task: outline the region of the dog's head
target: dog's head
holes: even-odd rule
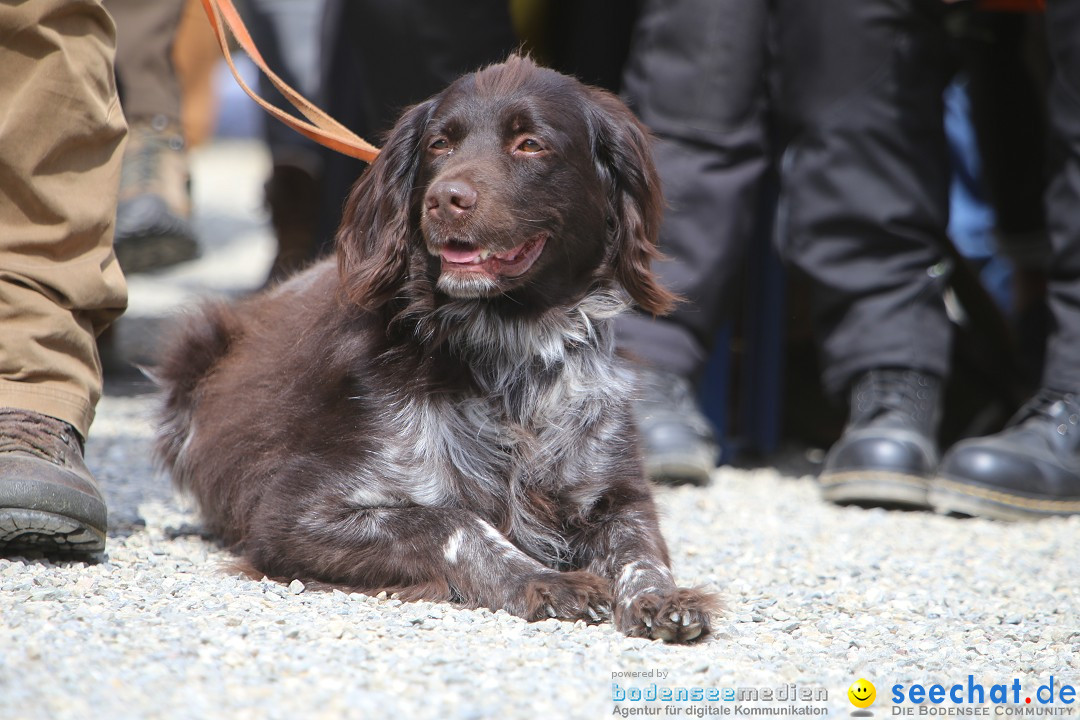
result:
[[[527,58],[515,58],[463,77],[435,97],[406,111],[387,137],[383,150],[351,192],[338,236],[339,265],[348,298],[367,308],[378,308],[397,295],[411,274],[423,272],[439,293],[456,300],[508,297],[519,304],[536,309],[574,301],[595,286],[619,284],[644,311],[659,315],[669,309],[675,297],[658,284],[649,266],[657,255],[656,242],[662,202],[646,130],[615,96],[531,63]]]

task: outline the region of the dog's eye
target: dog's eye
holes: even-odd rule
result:
[[[430,144],[429,148],[436,151],[444,151],[449,149],[449,141],[445,138],[441,137],[436,139]]]
[[[544,150],[543,146],[536,140],[532,138],[526,138],[517,146],[516,151],[528,154],[533,154],[541,152]]]

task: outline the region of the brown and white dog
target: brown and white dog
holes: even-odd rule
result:
[[[646,132],[616,97],[517,57],[457,80],[444,92],[406,111],[347,201],[335,263],[325,260],[267,293],[236,305],[213,304],[189,319],[167,349],[157,373],[165,391],[159,451],[177,486],[193,494],[206,524],[260,573],[360,590],[505,610],[531,620],[553,617],[598,622],[609,617],[626,634],[683,642],[707,635],[717,603],[712,593],[675,586],[648,483],[643,477],[631,407],[635,374],[615,352],[612,319],[632,301],[652,314],[666,311],[674,299],[650,274],[662,201]]]

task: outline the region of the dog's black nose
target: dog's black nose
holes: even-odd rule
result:
[[[427,211],[445,220],[451,220],[459,218],[466,214],[474,207],[477,200],[477,190],[469,183],[462,180],[441,180],[433,183],[428,189],[425,200]]]

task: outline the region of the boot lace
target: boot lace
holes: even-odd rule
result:
[[[73,454],[81,455],[80,442],[75,432],[67,423],[38,413],[16,409],[2,409],[0,413],[0,453],[25,453],[61,465],[66,465],[69,457]]]
[[[930,423],[936,410],[934,400],[938,379],[913,370],[884,370],[870,370],[858,380],[853,390],[851,414],[851,424],[858,426],[864,425],[886,414],[897,413],[910,416],[921,426]]]
[[[138,194],[154,192],[160,182],[162,158],[167,153],[183,150],[184,145],[182,137],[164,126],[139,124],[133,127],[130,132],[128,148],[125,152],[122,182],[128,194]]]
[[[1080,422],[1080,404],[1073,394],[1046,388],[1042,388],[1027,402],[1020,409],[1009,423],[1010,427],[1019,425],[1029,420],[1035,419],[1047,422],[1057,426],[1058,433],[1062,435],[1069,434]]]

